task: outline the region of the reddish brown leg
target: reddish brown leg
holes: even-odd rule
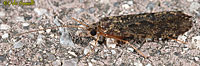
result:
[[[177,39],[174,39],[170,37],[167,38],[174,40],[178,42],[180,42],[184,44],[186,44],[188,43]]]
[[[147,56],[146,56],[134,46],[127,41],[125,40],[120,39],[119,36],[116,36],[110,35],[100,32],[99,34],[105,37],[117,39],[116,40],[122,41],[129,45],[133,48],[141,55],[145,58],[147,58]]]

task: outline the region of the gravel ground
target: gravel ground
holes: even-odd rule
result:
[[[1,5],[0,12],[0,66],[134,66],[132,65],[139,66],[200,66],[200,50],[199,52],[200,44],[200,8],[200,0],[133,0],[135,1],[127,0],[74,0],[59,0],[61,1],[53,0],[39,0],[35,1],[35,5],[29,6],[3,6],[3,0],[0,4]],[[90,37],[89,33],[83,29],[77,28],[61,28],[51,29],[20,35],[22,36],[16,36],[17,34],[28,31],[38,29],[46,28],[55,26],[66,25],[76,25],[83,26],[71,19],[73,17],[82,21],[81,18],[88,20],[83,22],[87,24],[91,24],[96,22],[100,19],[107,16],[123,15],[130,14],[148,13],[155,12],[159,12],[162,11],[182,11],[187,14],[193,16],[194,24],[192,28],[182,36],[177,39],[188,42],[184,44],[175,41],[155,42],[146,42],[140,50],[150,58],[146,59],[134,52],[134,49],[125,44],[118,46],[118,44],[111,39],[107,38],[107,44],[102,45],[98,44],[94,52],[90,52],[90,56],[85,56],[91,49],[95,37]]]

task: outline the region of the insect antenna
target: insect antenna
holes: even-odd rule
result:
[[[62,27],[67,27],[76,28],[80,28],[86,30],[84,27],[82,27],[74,25],[60,25],[62,26],[49,27],[50,28],[38,29],[29,31],[17,34],[14,36],[20,36],[21,35],[30,33],[35,32],[41,31],[49,29],[54,29]],[[89,27],[89,26],[79,21],[72,17],[72,19],[83,25],[87,27]]]

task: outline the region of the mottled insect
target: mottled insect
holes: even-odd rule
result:
[[[87,25],[73,18],[72,19],[76,21],[85,26],[86,26],[86,30],[90,31],[90,34],[93,36],[97,35],[97,39],[96,42],[98,41],[100,36],[102,36],[108,38],[112,38],[126,43],[133,47],[139,54],[146,58],[148,56],[146,56],[135,47],[132,44],[128,43],[132,40],[135,40],[136,42],[144,40],[148,38],[152,39],[153,40],[157,40],[161,38],[163,41],[167,40],[172,39],[176,40],[178,36],[183,34],[187,31],[192,27],[192,20],[189,19],[192,17],[185,14],[181,11],[163,11],[165,12],[148,13],[138,14],[134,14],[119,16],[113,16],[107,17],[100,19],[100,21],[91,25]],[[74,27],[76,26],[71,26],[67,25],[69,26],[56,26],[58,27],[46,28],[49,29],[60,27]],[[26,32],[27,33],[39,31],[45,29],[40,29],[38,30]],[[23,32],[22,34],[24,34]]]

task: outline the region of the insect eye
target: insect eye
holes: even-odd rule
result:
[[[91,35],[94,36],[96,35],[97,31],[94,29],[93,28],[90,32]]]

